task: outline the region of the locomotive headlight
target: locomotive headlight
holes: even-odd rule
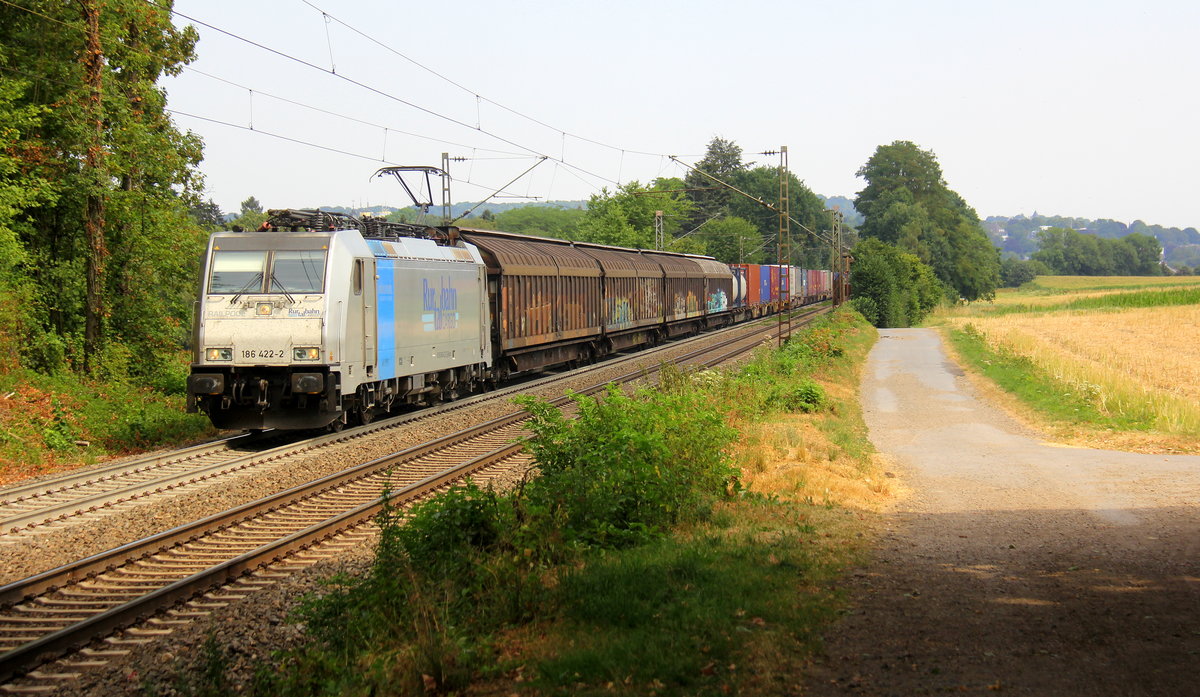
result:
[[[297,361],[310,361],[319,360],[320,356],[320,349],[316,347],[298,347],[293,349],[293,359]]]
[[[256,314],[260,316],[270,316],[272,313],[274,308],[272,303],[266,302],[259,302],[256,306]]]
[[[208,348],[206,351],[206,359],[212,361],[227,361],[232,360],[232,348]]]

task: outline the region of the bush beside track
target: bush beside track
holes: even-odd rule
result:
[[[217,433],[204,417],[184,413],[183,383],[187,370],[187,357],[181,354],[176,373],[156,387],[146,387],[114,377],[98,379],[67,372],[47,376],[20,367],[0,372],[0,485],[10,484],[29,477],[47,474],[96,461],[107,456],[174,445]]]
[[[858,369],[876,334],[857,314],[844,309],[795,337],[781,350],[765,349],[741,368],[693,372],[667,371],[659,389],[626,394],[614,389],[599,399],[579,398],[580,414],[570,421],[542,401],[522,401],[535,416],[533,451],[541,472],[510,492],[498,492],[467,485],[430,500],[404,515],[388,511],[372,569],[360,578],[340,578],[298,610],[311,641],[256,677],[250,693],[295,695],[468,693],[723,694],[731,690],[771,693],[796,684],[804,657],[814,647],[816,632],[839,606],[829,581],[861,546],[861,516],[839,502],[869,507],[888,496],[866,440],[857,402]],[[211,656],[198,664],[218,684]]]

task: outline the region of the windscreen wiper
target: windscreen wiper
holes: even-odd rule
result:
[[[284,294],[289,304],[295,304],[295,301],[293,297],[286,289],[282,283],[277,278],[273,271],[269,278],[269,288],[271,287],[278,286],[280,291]]]
[[[258,272],[230,299],[230,304],[235,304],[251,287],[253,285],[261,282],[263,276],[262,272]]]

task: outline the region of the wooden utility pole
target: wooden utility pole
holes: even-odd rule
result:
[[[104,170],[102,78],[105,59],[102,51],[99,20],[100,12],[95,0],[78,0],[85,25],[85,48],[81,60],[87,92],[84,108],[85,119],[91,127],[85,155],[85,166],[89,183],[86,194],[84,228],[87,245],[84,350],[85,369],[91,370],[103,343],[104,293],[105,266],[108,253],[105,237],[105,192],[107,177]]]

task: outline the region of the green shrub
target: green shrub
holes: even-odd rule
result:
[[[809,413],[821,410],[827,406],[828,398],[823,388],[818,384],[809,379],[805,379],[793,388],[785,401],[784,406],[788,411]]]
[[[632,398],[612,385],[602,399],[575,396],[578,415],[569,421],[559,410],[535,398],[518,398],[518,402],[533,414],[529,427],[536,437],[527,444],[538,464],[540,476],[526,487],[525,496],[538,521],[570,545],[621,547],[661,534],[670,524],[699,515],[706,504],[722,493],[726,482],[734,473],[724,452],[735,436],[722,413],[701,391],[641,392]]]

